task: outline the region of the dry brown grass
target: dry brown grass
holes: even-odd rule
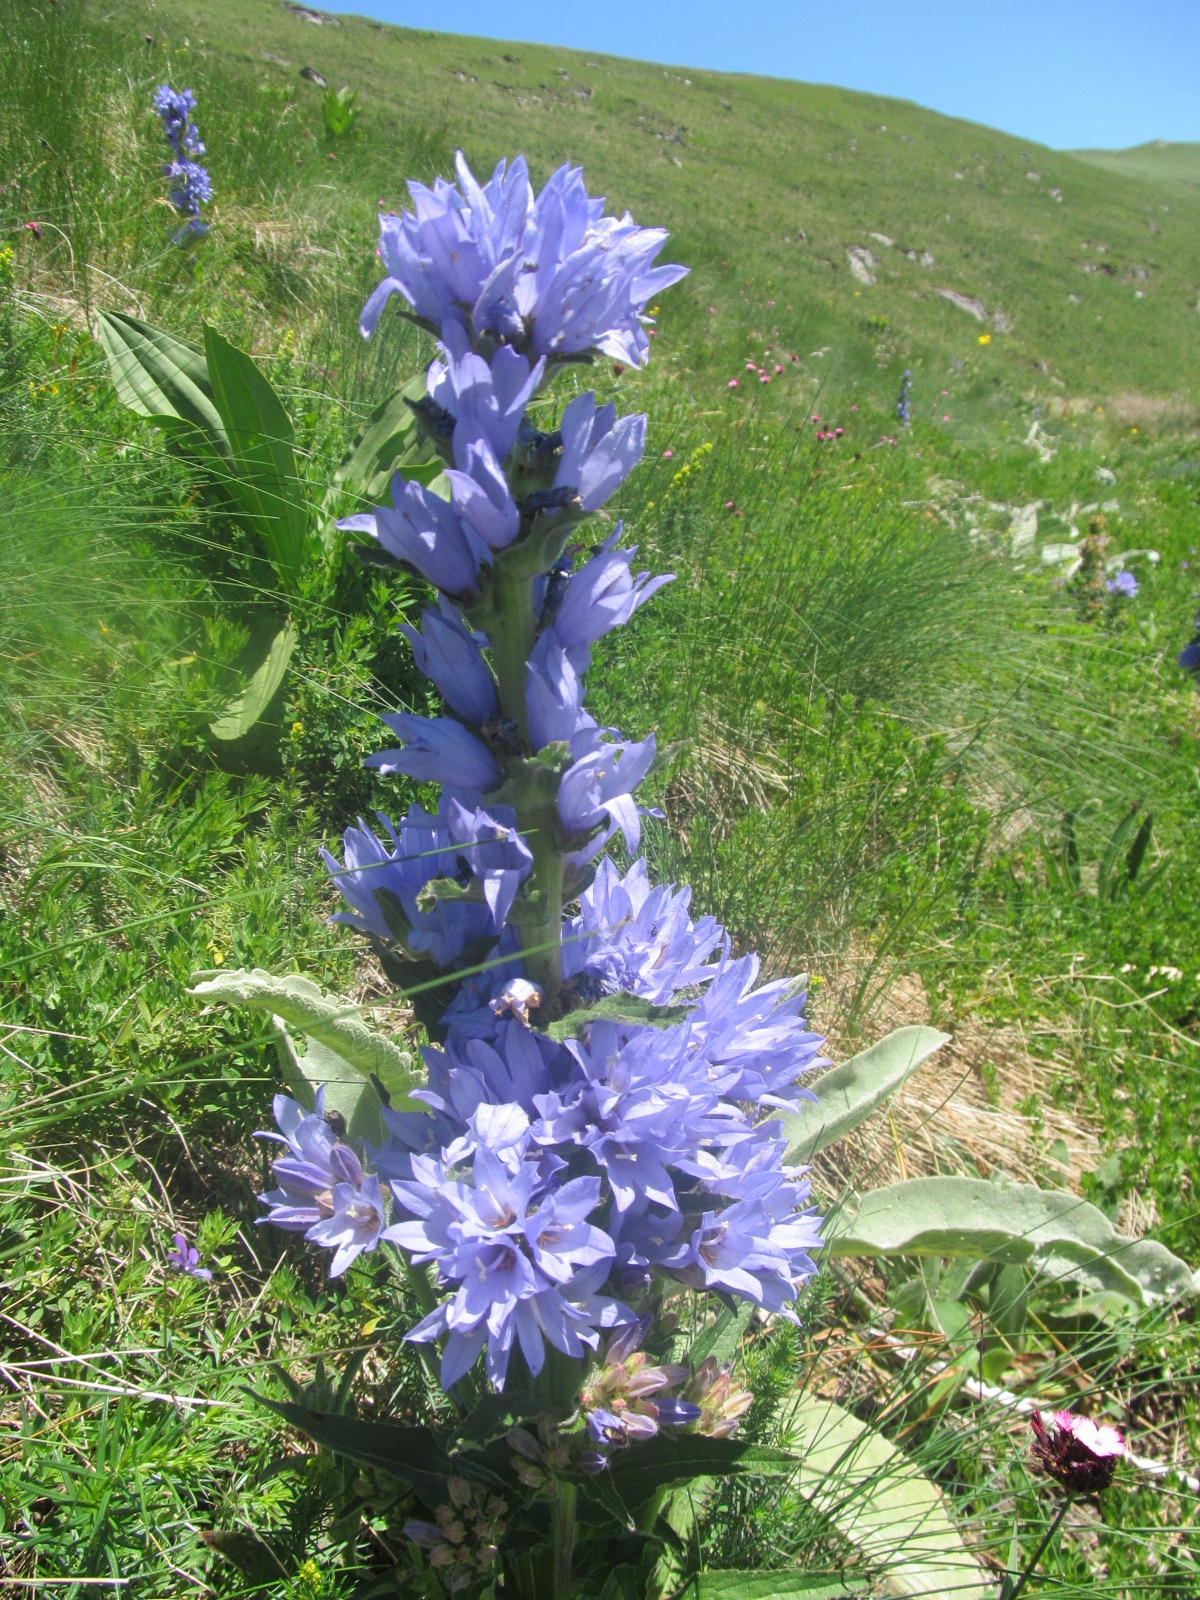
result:
[[[1101,1155],[1099,1118],[1080,1106],[1072,1071],[1062,1063],[1035,1058],[1020,1026],[986,1026],[970,1015],[943,1025],[953,1040],[926,1062],[890,1104],[817,1160],[825,1184],[838,1192],[849,1184],[861,1187],[943,1172],[985,1177],[1000,1172],[1022,1182],[1051,1182],[1079,1193],[1081,1176],[1097,1167]],[[829,1033],[828,1053],[838,1062],[898,1027],[931,1022],[929,1001],[918,976],[900,973],[892,977],[854,1035],[845,1026],[869,959],[853,950],[824,980],[817,1006],[819,1022]],[[1049,1155],[1055,1145],[1067,1157],[1060,1162]]]

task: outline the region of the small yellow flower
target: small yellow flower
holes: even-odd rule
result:
[[[293,739],[298,739],[304,733],[304,727],[302,722],[298,720],[293,722],[290,732]]]
[[[1137,434],[1139,429],[1135,426],[1130,429],[1131,434]]]
[[[987,346],[991,341],[991,335],[986,333],[978,336],[978,343],[982,346]]]

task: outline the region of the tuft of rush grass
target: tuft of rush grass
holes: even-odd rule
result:
[[[354,318],[373,273],[373,212],[398,200],[401,175],[433,176],[460,141],[478,162],[523,144],[541,175],[567,153],[646,220],[669,222],[695,278],[661,308],[650,370],[586,374],[608,399],[651,415],[647,460],[617,504],[646,567],[678,575],[633,626],[596,653],[599,714],[664,746],[649,853],[773,972],[850,970],[849,985],[813,985],[815,1015],[843,1038],[873,1038],[894,976],[934,1020],[1019,1031],[1048,1088],[1097,1125],[1103,1157],[1094,1172],[1066,1172],[1046,1136],[1045,1182],[1066,1182],[1198,1261],[1197,698],[1172,663],[1193,622],[1200,523],[1195,443],[1165,409],[1065,408],[1054,375],[1087,392],[1175,385],[1195,332],[1155,282],[1143,308],[1119,276],[1080,275],[1064,241],[1092,233],[1134,264],[1156,191],[1046,161],[1036,189],[1001,136],[838,92],[673,75],[574,55],[391,32],[353,19],[319,30],[272,6],[26,7],[0,0],[1,228],[18,253],[0,275],[0,1203],[4,1444],[0,1452],[0,1576],[71,1594],[57,1579],[119,1580],[133,1593],[341,1594],[388,1564],[388,1509],[255,1411],[242,1386],[271,1391],[276,1360],[304,1381],[346,1374],[364,1413],[418,1416],[437,1402],[400,1341],[411,1311],[378,1258],[333,1285],[296,1241],[253,1228],[275,1054],[263,1024],[199,1011],[184,993],[191,971],[220,964],[304,972],[355,1002],[383,999],[384,979],[325,918],[334,903],[315,856],[358,811],[401,809],[415,795],[361,770],[383,708],[429,705],[393,626],[418,589],[331,558],[296,603],[301,637],[273,747],[231,763],[205,732],[258,617],[278,603],[229,524],[203,505],[155,432],[117,406],[86,318],[101,303],[195,334],[204,318],[256,352],[287,401],[309,482],[322,488],[361,416],[429,356],[428,341],[393,316],[364,344]],[[779,1437],[798,1385],[839,1398],[934,1470],[985,1560],[1004,1560],[1016,1518],[1027,1552],[1050,1511],[1024,1464],[1024,1424],[968,1389],[974,1356],[998,1358],[984,1306],[957,1387],[935,1364],[962,1358],[901,1266],[812,1286],[801,1334],[756,1335],[744,1351],[758,1437]],[[1145,1454],[1196,1466],[1195,1331],[1190,1311],[1108,1322],[1046,1309],[1012,1347],[1002,1382],[1044,1404],[1080,1403],[1126,1425]],[[1129,1477],[1051,1550],[1047,1576],[1064,1593],[1193,1593],[1187,1504]],[[149,91],[166,76],[195,87],[218,194],[212,236],[189,253],[171,247]],[[717,1498],[700,1530],[712,1565],[847,1558],[838,1532],[795,1492]],[[1017,331],[980,346],[974,321],[926,292],[928,270],[879,249],[879,283],[856,297],[837,250],[868,228],[899,235],[899,194],[957,286],[1017,312]],[[1089,609],[1039,555],[1111,501],[1108,549],[1156,548],[1136,601]],[[364,117],[328,160],[300,51],[363,91]],[[1101,858],[1134,800],[1154,824],[1140,877],[1114,899],[1099,894]],[[1153,212],[1168,290],[1195,236],[1191,211]],[[215,1274],[209,1286],[171,1274],[164,1257],[176,1225],[197,1240]],[[1055,298],[1082,282],[1106,318],[1084,342]],[[904,364],[916,370],[915,427],[898,431],[891,406]],[[1014,554],[1009,510],[1036,502],[1038,539]],[[1031,268],[1014,246],[1046,211],[1051,244]],[[1061,869],[1069,813],[1079,880]],[[1050,1108],[1031,1095],[1023,1110],[1035,1135]],[[837,1203],[841,1183],[817,1174],[823,1205]],[[962,225],[939,225],[947,186]],[[1067,173],[1061,209],[1042,192]]]

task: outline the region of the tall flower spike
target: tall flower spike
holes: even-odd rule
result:
[[[641,1352],[649,1328],[623,1297],[653,1305],[666,1280],[790,1315],[821,1239],[804,1171],[788,1168],[775,1109],[793,1105],[820,1046],[803,1022],[803,997],[784,981],[760,987],[756,957],[732,958],[728,935],[711,917],[692,918],[688,890],[653,885],[641,860],[622,875],[601,853],[616,836],[636,851],[644,812],[634,794],[654,763],[655,741],[599,727],[584,702],[592,645],[632,617],[669,577],[635,572],[619,526],[588,556],[577,526],[611,497],[643,454],[646,421],[580,392],[556,418],[528,409],[562,361],[599,352],[636,365],[647,355],[644,305],[683,270],[653,267],[665,235],[607,215],[573,168],[562,167],[536,198],[519,159],[479,185],[460,156],[456,184],[412,185],[413,211],[382,220],[381,249],[387,276],[363,312],[366,333],[393,292],[441,339],[419,410],[445,463],[449,497],[396,477],[390,505],[347,521],[441,593],[404,635],[446,704],[445,716],[388,715],[399,745],[369,758],[381,773],[444,786],[435,814],[413,806],[399,824],[347,831],[344,866],[325,856],[349,909],[337,915],[382,945],[446,970],[445,1007],[423,1056],[428,1075],[405,1109],[383,1107],[387,1138],[379,1151],[354,1150],[325,1118],[282,1096],[270,1219],[332,1251],[334,1273],[385,1239],[433,1270],[437,1302],[408,1337],[440,1344],[442,1384],[452,1388],[482,1357],[496,1386],[515,1368],[537,1394],[548,1344],[575,1364],[587,1419],[569,1449],[544,1442],[522,1456],[542,1493],[567,1462],[602,1471],[606,1453],[675,1426],[729,1435],[749,1402],[722,1368],[689,1374]],[[411,1535],[460,1583],[469,1487]],[[631,1020],[638,1008],[599,1004],[621,995],[679,1011],[668,1028]],[[587,1375],[602,1337],[609,1341],[597,1372]]]

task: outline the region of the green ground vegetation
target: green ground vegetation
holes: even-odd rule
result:
[[[364,345],[356,312],[374,278],[374,217],[465,149],[478,170],[519,148],[541,178],[563,159],[583,162],[591,190],[673,231],[669,255],[694,271],[662,304],[646,373],[597,367],[583,379],[651,420],[648,456],[619,503],[647,566],[679,577],[596,663],[597,713],[668,747],[650,856],[774,970],[816,972],[815,1017],[843,1043],[875,1032],[897,978],[919,986],[933,1020],[1020,1042],[1040,1181],[1067,1183],[1199,1263],[1200,700],[1175,663],[1200,601],[1200,441],[1195,430],[1200,209],[1183,161],[1062,154],[877,97],[397,29],[258,0],[79,7],[0,3],[0,1048],[3,1441],[0,1464],[0,1574],[28,1581],[122,1579],[127,1593],[345,1594],[388,1558],[386,1505],[374,1517],[336,1459],[303,1454],[249,1402],[246,1383],[278,1393],[277,1366],[332,1393],[343,1373],[363,1414],[408,1415],[436,1402],[398,1337],[413,1315],[375,1257],[334,1285],[296,1241],[253,1227],[265,1161],[254,1139],[279,1078],[270,1027],[190,1000],[190,973],[221,965],[304,972],[417,1040],[382,976],[339,928],[315,852],[358,814],[416,797],[362,769],[383,709],[428,705],[394,621],[422,600],[412,581],[360,566],[334,538],[321,543],[291,602],[299,640],[283,693],[255,737],[231,749],[209,732],[280,598],[246,536],[150,428],[117,403],[93,328],[98,307],[128,312],[195,339],[206,320],[257,358],[288,405],[304,477],[319,500],[363,417],[430,357],[429,343],[392,315]],[[948,1326],[939,1288],[892,1270],[851,1285],[821,1280],[806,1334],[751,1341],[747,1356],[763,1431],[800,1375],[820,1370],[936,1467],[975,1543],[1003,1565],[1012,1529],[1046,1519],[1017,1428],[962,1399],[964,1321]],[[1040,1303],[989,1351],[989,1374],[1049,1402],[1086,1395],[1159,1459],[1198,1459],[1192,1312],[1141,1319]],[[1130,1477],[1047,1558],[1060,1594],[1196,1593],[1193,1508]],[[195,88],[216,194],[211,235],[186,252],[173,245],[150,92],[163,79]],[[714,1506],[707,1531],[714,1565],[840,1546],[791,1499],[728,1496]],[[942,1382],[881,1354],[870,1330],[894,1315],[959,1364]],[[1094,1129],[1100,1158],[1079,1172],[1053,1143],[1058,1110]],[[194,1236],[216,1276],[206,1285],[167,1270],[174,1226]],[[336,134],[304,66],[358,95],[356,122]],[[1109,595],[1099,563],[1123,552],[1141,587],[1132,601]],[[894,406],[904,370],[913,372],[913,427],[900,428]],[[998,1104],[1008,1058],[981,1053]],[[1091,538],[1080,572],[1055,549]]]
[[[1123,150],[1079,150],[1072,153],[1080,159],[1098,167],[1131,177],[1149,180],[1157,186],[1170,187],[1193,196],[1200,187],[1200,144],[1157,141]]]

